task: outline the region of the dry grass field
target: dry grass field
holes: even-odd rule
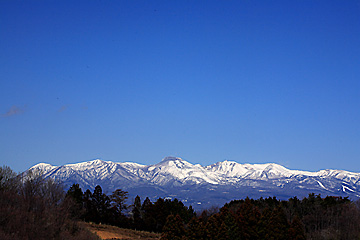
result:
[[[98,235],[101,239],[106,240],[110,240],[120,239],[124,240],[137,239],[151,240],[160,239],[160,234],[156,233],[147,232],[143,231],[139,231],[128,229],[119,228],[114,226],[96,224],[92,223],[80,223],[82,224],[92,232]]]

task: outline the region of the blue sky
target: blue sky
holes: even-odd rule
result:
[[[22,171],[40,162],[45,162],[55,165],[80,162],[97,158],[116,161],[132,161],[144,164],[155,164],[168,155],[180,157],[190,162],[206,165],[227,159],[243,163],[276,162],[291,169],[314,170],[329,168],[360,172],[360,2],[355,0],[343,1],[114,1],[10,1],[2,0],[0,7],[0,165],[8,165],[16,171]]]

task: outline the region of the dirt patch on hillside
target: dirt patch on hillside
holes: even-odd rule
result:
[[[108,240],[122,239],[123,240],[137,239],[152,240],[160,239],[160,234],[156,233],[147,232],[143,231],[139,231],[128,229],[119,228],[114,226],[105,225],[101,225],[92,223],[81,223],[86,227],[92,232],[98,235],[101,239]]]

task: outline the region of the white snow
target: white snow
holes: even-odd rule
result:
[[[347,192],[345,191],[348,190],[352,192],[356,192],[355,191],[346,186],[343,185],[342,188],[343,186],[343,192]]]
[[[175,184],[177,186],[184,184],[204,184],[221,185],[252,186],[259,187],[260,182],[256,180],[269,181],[275,186],[282,187],[286,184],[296,183],[309,185],[313,184],[318,185],[325,190],[338,189],[342,188],[344,192],[359,192],[341,184],[360,186],[360,173],[356,173],[339,170],[323,170],[316,172],[294,170],[290,170],[276,163],[254,164],[247,163],[243,164],[228,160],[207,166],[203,166],[199,164],[192,164],[180,158],[174,157],[166,157],[159,163],[152,165],[146,165],[130,162],[119,162],[105,161],[98,159],[86,162],[65,165],[58,167],[43,163],[38,164],[31,168],[40,169],[49,175],[56,175],[61,179],[67,178],[75,175],[84,182],[88,182],[89,185],[94,184],[94,179],[107,179],[111,182],[115,182],[120,179],[125,179],[131,181],[135,184],[140,181],[162,186],[169,184]],[[321,179],[329,179],[338,182],[332,186],[325,187]],[[254,182],[247,182],[244,180],[254,180]],[[297,186],[300,188],[306,188],[303,186]]]
[[[326,190],[328,190],[321,182],[317,180],[317,182],[320,186],[321,187],[325,189]]]

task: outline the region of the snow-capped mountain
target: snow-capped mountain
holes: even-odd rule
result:
[[[31,170],[41,171],[45,176],[59,180],[68,188],[74,183],[78,183],[83,190],[94,189],[96,185],[102,186],[103,190],[109,193],[119,188],[128,191],[131,198],[137,195],[144,197],[149,197],[154,200],[159,197],[169,197],[176,198],[199,209],[200,208],[215,205],[221,205],[231,200],[243,198],[247,196],[254,198],[273,196],[282,199],[287,199],[295,196],[299,198],[304,197],[311,193],[335,196],[348,196],[352,199],[360,198],[360,174],[341,170],[322,170],[318,172],[291,170],[275,163],[261,164],[242,164],[232,161],[224,161],[207,166],[195,165],[176,157],[166,157],[159,163],[152,165],[145,165],[129,162],[117,162],[98,160],[60,166],[54,166],[42,163],[33,166]]]

